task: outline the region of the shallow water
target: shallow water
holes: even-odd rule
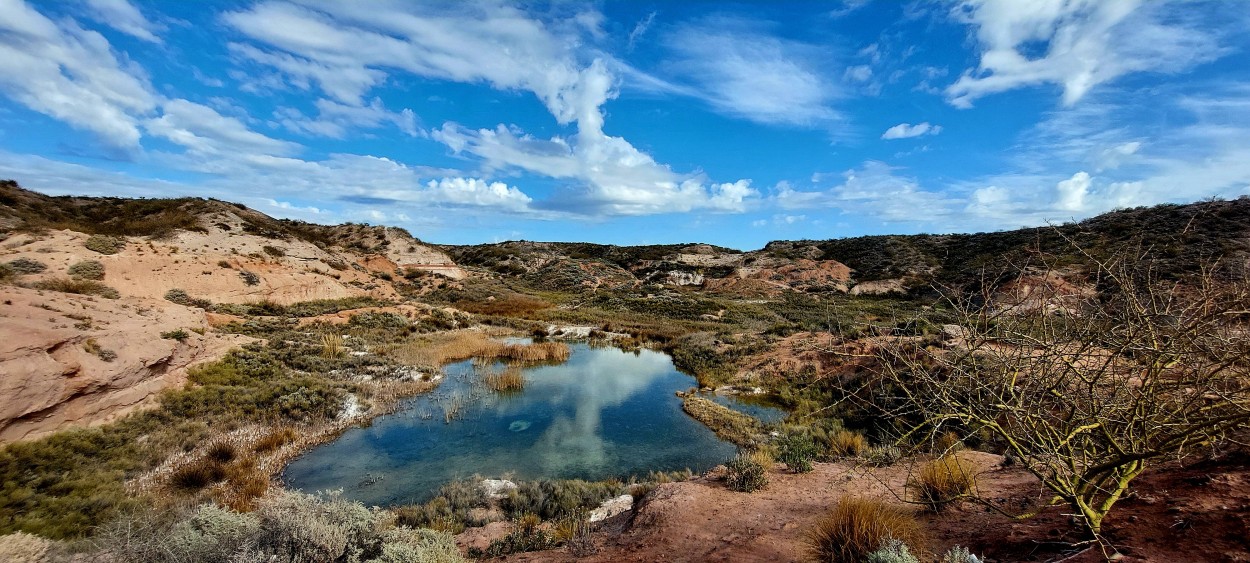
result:
[[[566,363],[525,368],[525,390],[510,394],[496,394],[479,385],[470,361],[446,366],[447,377],[435,392],[409,400],[394,414],[377,418],[369,428],[353,428],[334,441],[318,447],[291,463],[283,473],[288,486],[308,491],[342,489],[344,496],[376,506],[425,501],[443,484],[457,478],[510,476],[520,479],[600,479],[683,469],[703,471],[730,458],[736,449],[681,411],[681,401],[673,392],[693,387],[694,379],[677,371],[667,355],[653,351],[625,352],[615,348],[592,348],[584,344],[571,344],[572,355]],[[445,423],[443,406],[458,396],[465,404],[462,418]]]

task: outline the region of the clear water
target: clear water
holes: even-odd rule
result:
[[[681,410],[681,400],[673,393],[693,387],[694,379],[676,370],[667,354],[652,351],[626,352],[613,348],[596,348],[574,343],[567,363],[526,368],[524,391],[508,394],[493,393],[479,385],[470,361],[446,366],[447,377],[435,392],[409,399],[397,413],[377,418],[370,427],[351,429],[334,441],[314,449],[285,468],[287,486],[309,491],[342,489],[344,496],[375,506],[425,501],[445,482],[474,476],[528,479],[601,479],[683,469],[702,471],[728,460],[736,450]],[[443,406],[454,395],[465,401],[461,419],[445,423]]]

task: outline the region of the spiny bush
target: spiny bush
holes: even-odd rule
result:
[[[812,462],[818,456],[818,449],[816,444],[809,435],[802,434],[788,434],[779,439],[775,445],[777,453],[776,460],[785,464],[792,471],[796,473],[805,473],[813,470]]]
[[[7,265],[10,269],[20,275],[25,274],[36,274],[45,271],[47,267],[44,263],[28,258],[21,258],[8,262]]]
[[[726,484],[732,490],[742,492],[752,492],[765,488],[768,484],[768,479],[765,467],[749,457],[740,454],[726,464],[727,471]]]
[[[35,282],[30,286],[36,289],[83,295],[95,295],[109,299],[120,299],[120,293],[114,289],[97,281],[81,279],[59,278],[52,278]]]
[[[21,532],[0,536],[0,561],[15,563],[43,563],[50,561],[49,556],[53,543],[44,538]]]
[[[910,512],[879,500],[856,497],[843,497],[835,507],[808,532],[805,539],[812,560],[835,563],[861,563],[872,553],[876,551],[888,540],[892,539],[917,549],[923,549],[927,544],[927,537],[922,526]]]
[[[862,456],[865,463],[878,467],[884,467],[892,465],[902,458],[903,454],[902,450],[898,447],[893,445],[882,445],[868,448]]]
[[[933,512],[940,512],[952,503],[967,497],[975,487],[975,466],[954,454],[946,455],[922,465],[916,475],[910,480],[909,485],[916,494],[920,502]]]
[[[256,274],[250,271],[246,270],[240,270],[239,273],[240,278],[244,281],[245,285],[250,286],[257,286],[260,282],[260,277]]]
[[[71,278],[85,280],[102,280],[105,275],[105,267],[101,262],[94,260],[83,260],[72,265],[68,268],[67,272]]]
[[[174,471],[170,478],[170,483],[176,487],[186,490],[198,490],[215,483],[222,481],[226,478],[226,470],[222,463],[212,459],[204,459],[186,465]]]
[[[83,344],[83,350],[89,353],[95,355],[103,361],[110,362],[117,358],[116,352],[103,348],[95,338],[88,338]]]
[[[88,249],[98,253],[108,255],[115,254],[123,249],[126,243],[124,239],[105,235],[92,235],[84,242],[84,246]]]
[[[956,546],[949,550],[939,558],[938,563],[982,563],[982,559],[971,553],[968,548]]]
[[[894,539],[887,539],[879,549],[869,554],[864,561],[866,563],[921,563],[915,556],[911,554],[909,547],[901,541]]]

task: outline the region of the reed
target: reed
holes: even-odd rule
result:
[[[494,391],[499,392],[509,392],[523,390],[525,382],[520,366],[516,365],[511,365],[501,371],[488,371],[483,377],[483,382]]]

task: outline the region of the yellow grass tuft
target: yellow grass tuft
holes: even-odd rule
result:
[[[909,483],[921,503],[934,512],[940,512],[951,504],[968,496],[975,486],[975,466],[953,454],[940,457],[923,465]]]
[[[880,500],[855,497],[844,497],[826,516],[807,532],[806,541],[811,559],[816,561],[838,563],[861,563],[871,553],[880,548],[885,540],[894,539],[902,542],[915,551],[922,551],[927,543],[927,536],[920,522],[908,511],[903,508],[888,504]]]

